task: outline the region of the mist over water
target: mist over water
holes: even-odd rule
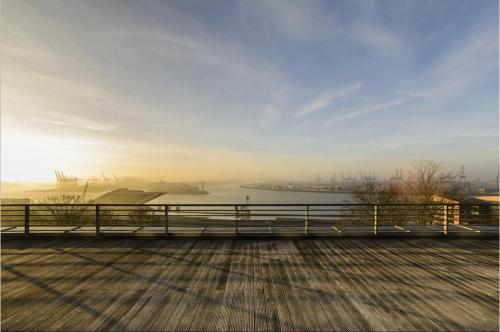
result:
[[[166,194],[157,198],[147,204],[246,204],[246,197],[249,196],[249,204],[330,204],[349,203],[354,201],[352,195],[345,193],[333,193],[303,192],[263,190],[244,188],[240,187],[240,184],[223,184],[219,185],[206,185],[205,188],[209,193],[204,195],[197,194],[193,195],[187,194]],[[56,193],[27,190],[10,191],[2,190],[1,194],[2,198],[28,198],[35,202],[42,202],[49,196],[56,194]],[[87,192],[85,196],[85,200],[93,200],[106,192]],[[69,194],[82,195],[82,192],[75,192]]]
[[[250,204],[322,204],[336,204],[353,202],[352,195],[341,193],[325,193],[303,192],[263,190],[243,188],[236,184],[228,185],[208,185],[204,188],[210,193],[206,195],[172,195],[166,194],[150,202],[150,203],[165,204],[222,204],[226,203],[231,204],[246,204],[246,195],[248,195]]]

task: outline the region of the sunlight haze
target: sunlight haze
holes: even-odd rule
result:
[[[49,181],[57,169],[80,176],[107,174],[164,178],[170,180],[187,180],[266,177],[271,178],[312,178],[316,172],[326,177],[335,173],[368,170],[384,176],[418,158],[439,159],[453,171],[464,165],[471,176],[495,178],[498,165],[498,1],[490,1],[150,1],[30,1],[6,0],[2,3],[2,75],[1,80],[2,142],[2,181]]]

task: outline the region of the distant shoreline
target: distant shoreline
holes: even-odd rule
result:
[[[262,190],[274,191],[291,192],[297,192],[318,193],[326,193],[347,194],[352,194],[352,191],[346,190],[339,191],[327,190],[323,190],[301,189],[290,189],[276,188],[262,187],[250,185],[247,185],[243,184],[245,185],[240,185],[241,188],[249,189]]]
[[[68,190],[56,188],[47,189],[27,190],[23,192],[30,193],[35,193],[58,194],[82,194],[83,190],[83,187],[78,190]],[[206,195],[210,192],[203,190],[191,190],[193,191],[186,190],[182,190],[175,189],[168,191],[164,191],[164,194],[177,195]],[[86,191],[89,193],[105,193],[119,188],[114,188],[110,189],[94,188]],[[144,190],[149,191],[151,190],[140,188],[131,188],[137,190]]]

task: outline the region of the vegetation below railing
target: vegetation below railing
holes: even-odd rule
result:
[[[207,229],[228,232],[252,231],[257,233],[286,232],[297,233],[356,232],[386,232],[420,230],[442,232],[447,235],[449,227],[484,226],[498,227],[498,204],[449,204],[435,203],[433,204],[294,204],[252,204],[244,205],[222,204],[177,205],[85,204],[30,204],[24,205],[6,204],[2,205],[1,227],[24,227],[25,232],[29,233],[31,227],[76,226],[90,227],[98,233],[105,227],[131,226],[136,227],[155,227],[167,234],[171,230]]]

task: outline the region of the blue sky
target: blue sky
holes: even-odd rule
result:
[[[257,176],[307,178],[319,173],[326,177],[341,172],[375,171],[380,176],[385,176],[419,158],[440,160],[452,170],[464,165],[471,176],[495,177],[498,163],[498,1],[277,1],[38,1],[3,0],[2,8],[2,178],[15,180],[51,178],[55,168],[80,175],[113,172],[124,175],[164,176],[168,179],[189,179]]]

